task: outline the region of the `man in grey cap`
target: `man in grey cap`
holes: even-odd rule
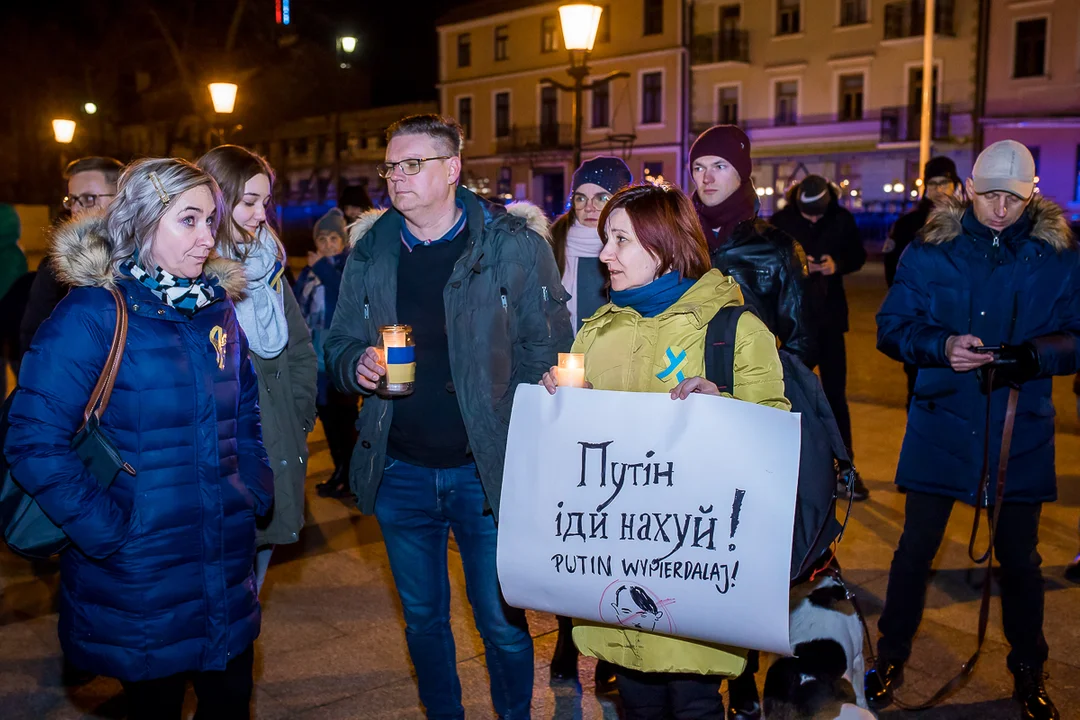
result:
[[[1029,150],[1015,141],[1001,141],[982,151],[966,184],[971,205],[947,201],[935,206],[922,233],[901,257],[893,285],[877,317],[879,349],[895,359],[916,365],[919,370],[895,480],[906,491],[905,526],[893,559],[879,628],[878,659],[866,679],[867,698],[878,708],[888,705],[899,685],[923,611],[931,567],[956,499],[979,508],[997,504],[997,478],[1001,447],[1007,447],[1005,481],[993,537],[1000,573],[1003,631],[1011,647],[1007,660],[1024,719],[1051,720],[1060,716],[1045,690],[1043,668],[1049,652],[1043,632],[1044,590],[1037,544],[1042,503],[1056,500],[1052,375],[1073,375],[1080,367],[1080,254],[1061,209],[1035,191],[1035,165]],[[1007,417],[1015,419],[1008,446]]]

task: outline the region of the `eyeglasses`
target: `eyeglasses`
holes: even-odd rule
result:
[[[115,197],[116,193],[106,194],[89,194],[66,196],[63,200],[63,206],[67,209],[71,209],[77,204],[86,209],[94,208],[97,204],[99,198],[111,197]]]
[[[410,176],[418,174],[422,168],[423,163],[438,160],[443,160],[448,159],[453,156],[439,156],[428,158],[412,158],[393,163],[383,163],[378,165],[376,169],[380,177],[388,180],[394,172],[395,168],[400,167],[404,174]]]
[[[610,201],[612,196],[607,193],[599,193],[593,196],[587,196],[581,193],[574,193],[572,197],[572,201],[575,207],[580,208],[584,208],[591,199],[595,208],[602,208]]]

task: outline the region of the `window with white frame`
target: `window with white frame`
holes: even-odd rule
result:
[[[508,47],[509,35],[508,26],[504,25],[499,25],[494,30],[494,61],[502,61],[508,59]]]
[[[775,82],[774,125],[779,126],[789,126],[797,124],[798,104],[798,92],[799,84],[797,80],[787,80]]]
[[[591,90],[591,103],[592,101],[590,127],[596,129],[610,127],[610,82],[597,85]]]
[[[510,127],[511,123],[510,114],[510,92],[500,92],[495,94],[495,134],[498,139],[510,136]]]
[[[1017,21],[1015,25],[1014,64],[1013,78],[1040,77],[1046,74],[1046,57],[1048,22],[1048,18],[1044,17]]]
[[[658,71],[644,73],[642,77],[641,124],[646,125],[663,123],[663,73]]]
[[[644,36],[663,34],[664,0],[644,0]]]
[[[472,97],[459,97],[457,103],[457,119],[463,130],[466,141],[472,139],[473,114]]]
[[[462,33],[457,36],[457,64],[460,69],[471,66],[471,33]]]
[[[844,27],[866,24],[869,20],[868,7],[868,0],[840,0],[840,7],[839,26]]]
[[[557,16],[551,15],[542,18],[541,33],[541,53],[549,53],[558,50],[558,36],[559,30]]]
[[[855,121],[863,119],[865,77],[863,73],[841,74],[838,80],[839,85],[838,92],[839,104],[838,115],[839,121]]]
[[[779,36],[786,35],[797,34],[802,31],[801,18],[801,6],[802,0],[775,0],[776,4],[776,30],[775,34]]]
[[[606,4],[602,6],[602,12],[596,39],[596,43],[609,43],[611,40],[611,4]]]
[[[737,125],[739,121],[739,89],[736,85],[717,88],[717,112],[716,123],[723,124]]]

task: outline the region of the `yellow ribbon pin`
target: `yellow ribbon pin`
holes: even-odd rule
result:
[[[225,366],[225,350],[227,339],[227,334],[221,326],[215,326],[210,332],[209,337],[212,345],[215,349],[217,357],[217,362],[219,369],[224,370]]]

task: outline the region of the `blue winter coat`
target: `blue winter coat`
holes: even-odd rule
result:
[[[55,255],[61,277],[75,287],[38,331],[21,368],[20,386],[12,406],[5,450],[15,476],[74,542],[61,558],[59,637],[67,659],[83,669],[129,681],[152,679],[187,671],[223,670],[229,660],[248,648],[259,634],[260,609],[254,586],[255,516],[265,514],[272,501],[273,478],[261,440],[257,402],[258,388],[231,299],[220,300],[187,319],[130,277],[114,275],[101,221],[93,218],[67,225],[57,233]],[[86,470],[69,446],[109,350],[117,315],[108,285],[118,286],[128,302],[129,328],[122,362],[102,426],[136,474],[120,473],[106,492]],[[205,270],[232,294],[245,286],[240,264],[215,259]],[[219,327],[225,339],[223,356],[216,351],[210,336]]]
[[[948,365],[944,347],[949,336],[972,334],[988,345],[1034,343],[1040,368],[1038,376],[1021,387],[1005,490],[1007,501],[1035,503],[1056,500],[1054,409],[1051,398],[1051,376],[1075,373],[1080,365],[1080,255],[1059,207],[1037,195],[1020,219],[998,235],[977,221],[971,209],[955,204],[934,209],[920,239],[911,244],[900,259],[895,281],[877,317],[879,349],[891,357],[920,367],[895,481],[904,488],[950,496],[974,505],[982,466],[987,401],[974,372],[956,373]],[[991,477],[995,479],[1008,392],[1005,388],[992,392]]]

